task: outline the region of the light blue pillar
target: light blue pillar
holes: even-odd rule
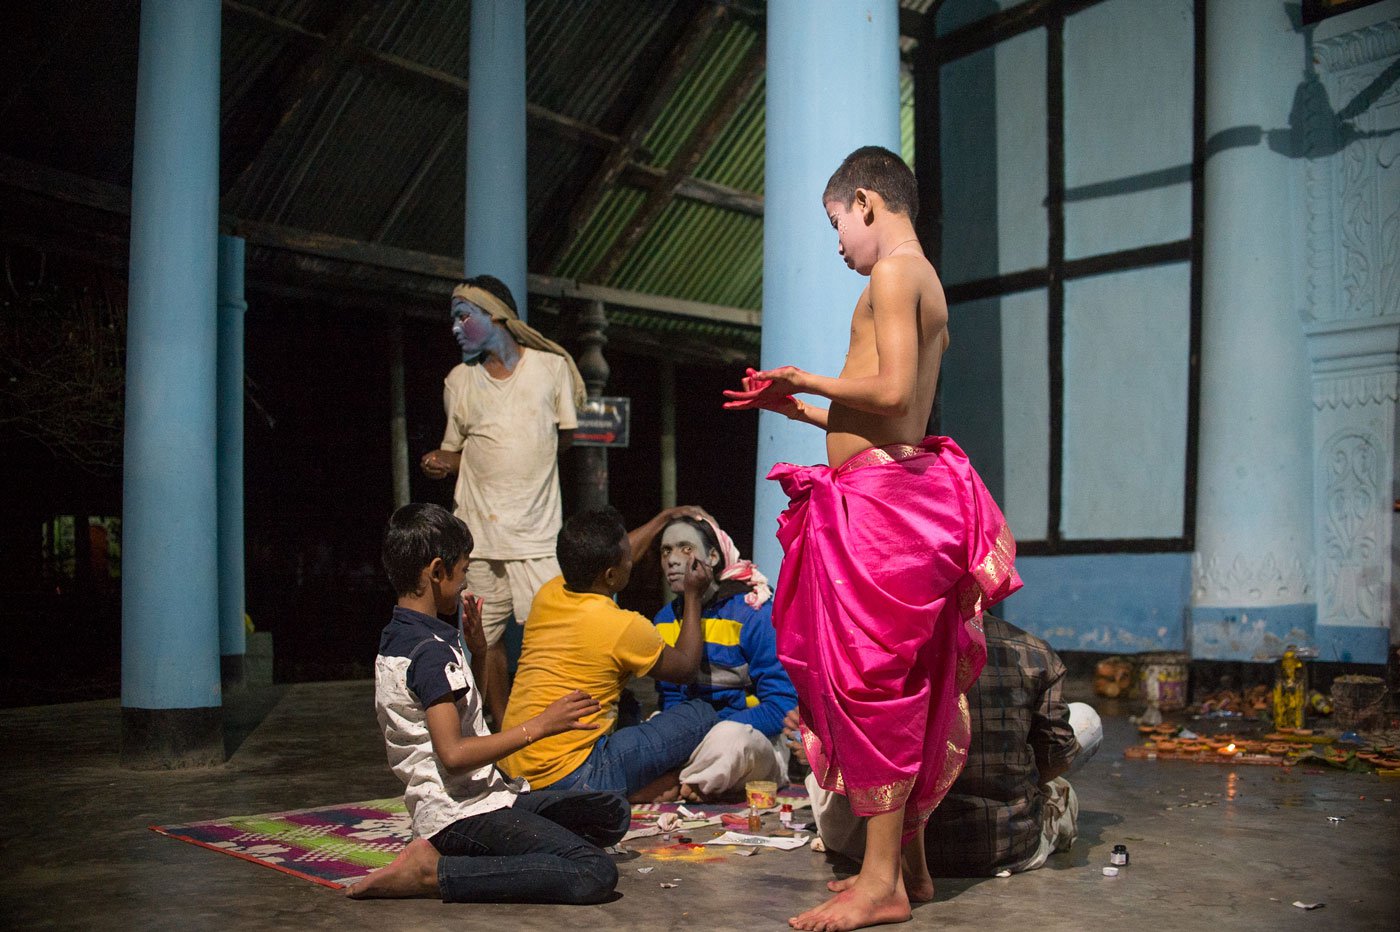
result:
[[[1316,615],[1312,542],[1312,432],[1309,366],[1303,327],[1301,275],[1304,220],[1296,195],[1303,187],[1304,162],[1256,137],[1252,144],[1228,146],[1244,127],[1288,127],[1295,90],[1304,76],[1305,39],[1292,28],[1286,8],[1269,0],[1206,4],[1206,145],[1197,520],[1190,652],[1197,658],[1252,660],[1277,655],[1288,642],[1311,645]]]
[[[791,365],[835,377],[842,367],[854,305],[868,280],[846,268],[838,254],[836,234],[831,228],[820,198],[827,182],[844,157],[862,145],[881,145],[900,152],[898,10],[897,0],[855,3],[838,0],[769,0],[767,22],[767,72],[762,359],[763,368]],[[774,462],[825,463],[825,433],[764,411],[760,416],[755,504],[754,560],[771,576],[777,572],[782,551],[775,537],[776,518],[787,501],[778,485],[764,478]]]
[[[522,320],[526,318],[527,296],[525,26],[525,0],[473,0],[471,11],[466,186],[465,267],[466,275],[492,274],[506,283],[515,297]]]
[[[225,686],[242,685],[244,678],[243,661],[246,650],[245,612],[244,491],[243,447],[244,317],[247,307],[244,295],[245,241],[238,237],[220,235],[218,257],[218,399],[217,403],[218,447],[217,463],[218,499],[219,626],[222,678]]]
[[[141,6],[132,192],[123,493],[122,761],[133,767],[177,767],[215,764],[223,761],[219,660],[216,475],[217,258],[220,56],[220,0],[144,0]]]

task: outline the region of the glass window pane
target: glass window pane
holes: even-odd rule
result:
[[[1040,291],[962,303],[950,309],[951,344],[944,358],[940,403],[942,431],[953,438],[965,451],[1001,507],[1018,540],[1041,540],[1046,538],[1049,443],[1048,357],[1045,292]]]
[[[946,282],[958,283],[1046,265],[1047,259],[1045,96],[1046,48],[1044,30],[1035,30],[943,66],[940,75],[940,147],[942,166],[943,225],[942,273]]]
[[[1066,19],[1064,41],[1064,123],[1066,256],[1071,259],[1182,239],[1190,235],[1190,167],[1192,155],[1193,75],[1193,16],[1191,0],[1106,0]]]
[[[1183,533],[1185,452],[1187,433],[1189,350],[1189,263],[1182,263],[1074,280],[1065,285],[1064,424],[1061,530],[1066,539],[1119,539],[1178,537]]]
[[[1038,291],[1005,296],[1001,301],[1001,332],[1005,492],[999,502],[1015,537],[1021,541],[1046,539],[1048,528],[1049,447],[1049,385],[1046,292]]]

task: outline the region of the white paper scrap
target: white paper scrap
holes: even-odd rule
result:
[[[775,848],[781,850],[791,850],[804,846],[810,840],[810,836],[804,835],[798,835],[791,837],[777,837],[754,835],[730,831],[703,843],[707,845],[732,845]]]
[[[1291,904],[1295,907],[1305,910],[1312,910],[1324,907],[1325,903],[1320,902],[1308,904],[1301,901],[1295,901]]]

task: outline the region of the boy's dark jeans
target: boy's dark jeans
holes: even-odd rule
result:
[[[585,904],[603,902],[613,893],[618,877],[616,867],[601,847],[617,844],[630,825],[630,807],[624,798],[610,793],[543,790],[521,794],[513,805],[457,821],[430,838],[441,857],[438,863],[438,883],[443,902],[519,902]]]
[[[637,725],[621,728],[599,739],[588,757],[577,769],[549,785],[554,789],[566,790],[571,789],[615,792],[630,795],[668,771],[682,767],[709,731],[719,720],[718,714],[708,702],[697,699],[678,703]]]

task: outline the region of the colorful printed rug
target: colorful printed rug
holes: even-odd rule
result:
[[[387,865],[413,837],[402,797],[349,804],[166,826],[150,826],[158,833],[237,857],[333,888],[345,887],[376,869]]]
[[[150,826],[155,832],[252,862],[332,888],[345,887],[390,862],[413,837],[402,797],[166,826]],[[678,811],[679,803],[634,805],[631,826],[635,830],[655,825],[658,813]],[[712,816],[743,811],[744,805],[688,804],[691,810]],[[784,788],[777,798],[798,808],[809,803],[801,785]]]

